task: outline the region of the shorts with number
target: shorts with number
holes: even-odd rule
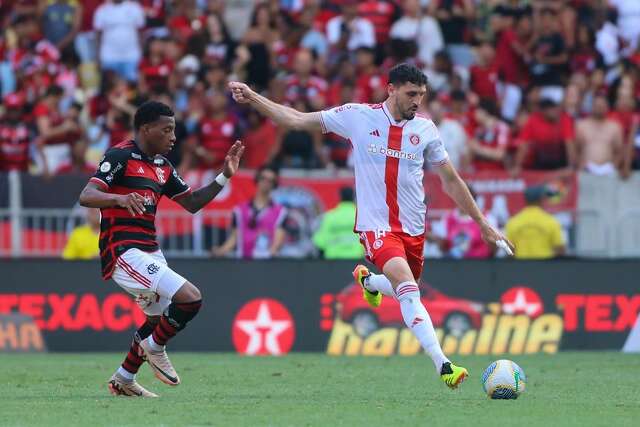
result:
[[[171,302],[174,295],[187,280],[169,268],[161,251],[147,252],[134,248],[128,250],[117,259],[115,268],[112,277],[116,283],[135,298],[136,302],[145,314],[152,316],[161,315]]]
[[[391,258],[398,257],[404,258],[408,263],[414,277],[417,281],[421,277],[424,260],[424,235],[414,236],[405,233],[381,232],[368,231],[366,232],[360,232],[360,242],[364,247],[367,260],[371,262],[382,272],[384,266]]]

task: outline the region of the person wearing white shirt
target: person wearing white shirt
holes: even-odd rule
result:
[[[358,2],[354,0],[345,0],[342,7],[342,15],[335,17],[328,21],[327,26],[327,39],[331,46],[336,48],[341,51],[345,49],[353,51],[361,47],[373,48],[375,45],[375,33],[374,28],[371,22],[364,18],[358,17]]]
[[[98,34],[99,56],[102,71],[112,70],[129,81],[137,81],[138,67],[142,54],[139,32],[144,26],[145,22],[144,12],[139,3],[127,0],[112,0],[101,5],[95,12],[93,23],[94,27]]]
[[[432,65],[435,53],[445,48],[443,37],[438,22],[433,17],[426,15],[421,17],[420,0],[405,0],[403,4],[404,15],[391,26],[390,33],[390,38],[394,39],[409,40],[415,40],[418,46],[418,57],[421,62],[428,66]]]
[[[428,111],[432,120],[437,127],[446,150],[449,156],[449,160],[456,169],[464,171],[468,170],[470,161],[469,152],[467,145],[467,134],[464,128],[458,121],[451,119],[445,117],[445,110],[440,100],[434,99],[429,102]]]

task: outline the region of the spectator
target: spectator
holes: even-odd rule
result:
[[[589,117],[578,121],[576,127],[576,149],[578,157],[578,164],[581,169],[595,175],[615,176],[621,165],[623,145],[623,131],[621,126],[615,121],[607,117],[609,110],[608,98],[601,93],[594,98],[592,113]]]
[[[437,99],[433,99],[429,104],[429,112],[434,123],[437,127],[451,162],[458,171],[469,171],[469,153],[467,145],[467,133],[461,124],[456,120],[445,117],[445,110],[442,102]]]
[[[30,153],[31,143],[33,139],[33,133],[24,121],[24,97],[19,93],[13,93],[5,96],[3,104],[5,108],[4,114],[0,118],[0,171],[3,172],[14,170],[22,172],[27,172],[30,165]]]
[[[100,213],[99,209],[90,208],[86,210],[86,224],[76,227],[71,233],[62,253],[62,258],[66,260],[85,260],[97,258],[99,254],[99,245],[98,245],[100,230]]]
[[[301,49],[295,54],[294,68],[295,72],[286,78],[286,100],[290,103],[294,103],[298,101],[309,103],[313,110],[320,110],[325,108],[328,88],[327,82],[323,79],[313,75],[314,69],[314,59],[312,51]]]
[[[499,118],[499,112],[496,104],[489,100],[481,100],[474,112],[476,125],[472,136],[469,141],[469,149],[475,171],[498,170],[505,170],[504,163],[507,148],[509,147],[510,132],[509,126]]]
[[[344,187],[340,189],[340,203],[332,209],[326,212],[322,218],[319,228],[313,236],[313,242],[320,251],[325,259],[360,259],[364,255],[362,246],[359,241],[358,236],[353,231],[354,222],[356,214],[356,207],[354,201],[354,190],[350,187]]]
[[[544,8],[540,14],[540,26],[539,30],[540,34],[533,44],[532,51],[532,62],[530,68],[533,84],[537,86],[541,87],[541,96],[552,99],[555,103],[560,103],[563,98],[563,86],[566,67],[569,58],[567,49],[563,38],[560,32],[558,17],[553,9]]]
[[[492,256],[494,251],[489,245],[484,242],[481,229],[474,220],[460,209],[456,208],[448,213],[443,219],[444,231],[445,237],[439,241],[441,251],[448,257],[459,259],[477,259],[488,258]],[[495,219],[490,214],[485,213],[487,219],[493,227],[497,227]],[[474,199],[478,198],[472,187],[466,184]]]
[[[447,50],[454,64],[459,66],[468,67],[474,63],[473,54],[468,44],[472,21],[475,15],[475,6],[473,0],[434,0],[429,3],[430,14],[437,18],[442,31]]]
[[[277,126],[270,120],[261,116],[257,111],[251,109],[247,114],[248,129],[242,139],[245,146],[245,152],[243,156],[243,167],[250,169],[257,169],[262,165],[266,164],[270,155],[274,149],[274,145],[277,137]]]
[[[314,24],[314,20],[318,13],[318,6],[311,4],[306,6],[300,13],[299,23],[301,32],[302,32],[300,43],[300,47],[302,48],[311,50],[318,58],[323,58],[328,54],[329,46],[325,34],[317,29]]]
[[[545,211],[542,206],[545,199],[554,193],[544,186],[528,187],[524,194],[527,206],[506,223],[506,236],[515,246],[515,258],[520,259],[547,259],[562,255],[565,251],[565,242],[561,225],[556,218]]]
[[[103,2],[102,0],[83,0],[81,7],[81,20],[78,32],[74,40],[74,46],[77,54],[82,64],[93,63],[97,60],[97,40],[93,25],[94,13]]]
[[[226,153],[239,135],[239,129],[236,117],[227,110],[228,102],[227,96],[221,92],[215,92],[209,96],[205,114],[198,124],[195,134],[189,141],[185,155],[185,162],[202,170],[215,170],[222,167]]]
[[[331,19],[327,24],[327,37],[328,41],[335,52],[340,53],[346,51],[354,51],[360,47],[374,48],[376,43],[374,27],[370,21],[358,15],[358,0],[344,0],[342,3],[342,14]]]
[[[72,43],[80,28],[82,17],[82,7],[77,1],[67,0],[55,0],[50,2],[42,9],[41,13],[42,31],[45,38],[55,45],[58,50],[62,52],[68,49],[73,49]]]
[[[95,173],[96,165],[91,163],[87,162],[86,158],[87,148],[87,140],[84,130],[80,124],[80,114],[83,106],[79,104],[73,104],[66,113],[66,119],[78,124],[78,129],[76,138],[71,145],[71,150],[70,161],[67,163],[61,163],[57,170],[54,171],[56,175],[62,174],[77,173],[85,175]]]
[[[170,78],[175,64],[166,56],[166,44],[164,40],[156,38],[151,38],[148,42],[146,51],[144,57],[140,63],[139,68],[140,76],[138,86],[142,93],[147,93],[161,91],[167,91],[170,87]]]
[[[246,71],[246,80],[248,84],[254,85],[261,90],[268,87],[269,81],[272,76],[272,70],[276,66],[275,49],[282,44],[282,38],[280,33],[277,28],[275,18],[271,15],[268,4],[264,3],[260,3],[255,7],[251,21],[251,26],[247,31],[242,38],[242,43],[236,55],[247,56]]]
[[[523,169],[550,170],[575,166],[574,128],[572,119],[564,113],[554,101],[549,99],[543,99],[539,104],[540,111],[534,113],[530,115],[518,137],[517,150],[514,166],[512,173],[517,175]]]
[[[470,67],[470,88],[479,98],[497,102],[497,94],[498,72],[494,46],[489,41],[482,41],[477,48],[477,63]]]
[[[386,74],[381,72],[379,68],[375,64],[375,53],[373,49],[363,47],[359,47],[356,52],[357,77],[356,86],[357,84],[355,98],[356,102],[371,103],[381,103],[387,98],[387,79]]]
[[[375,34],[376,46],[376,62],[381,63],[384,58],[385,53],[384,49],[389,38],[389,34],[392,23],[396,19],[400,12],[395,0],[360,0],[358,7],[358,15],[370,22],[373,26]]]
[[[618,17],[617,21],[617,25],[620,30],[620,35],[629,47],[629,51],[635,50],[638,46],[638,41],[640,37],[640,2],[633,0],[609,0],[609,5],[616,9]]]
[[[244,259],[260,259],[276,257],[285,241],[286,233],[283,227],[287,214],[285,207],[276,203],[272,199],[272,193],[278,184],[278,174],[276,170],[269,167],[263,167],[255,174],[256,192],[253,199],[234,208],[233,215],[232,229],[227,239],[222,246],[213,249],[212,254],[217,257],[226,256],[235,249],[236,257]]]
[[[529,74],[527,64],[530,60],[529,47],[532,41],[533,33],[531,15],[522,12],[515,21],[515,28],[508,27],[499,33],[496,53],[498,73],[502,86],[502,108],[501,115],[507,120],[512,121],[516,118],[522,99],[522,88],[529,83]]]
[[[144,26],[145,22],[144,11],[138,3],[130,0],[111,0],[101,5],[96,11],[94,17],[94,28],[98,33],[99,56],[102,71],[113,70],[128,81],[136,81],[138,76],[138,65],[142,55],[140,31]]]
[[[60,102],[64,92],[62,88],[54,85],[49,87],[45,95],[32,111],[35,118],[38,135],[37,145],[42,154],[42,160],[39,165],[41,172],[45,175],[54,174],[61,166],[72,163],[72,152],[74,144],[81,143],[82,130],[77,116],[64,116],[60,110]]]
[[[440,51],[445,47],[443,38],[438,21],[431,16],[421,14],[420,0],[405,0],[403,3],[403,16],[394,23],[390,30],[390,38],[417,42],[418,50],[418,59],[427,66],[432,66],[436,52]]]

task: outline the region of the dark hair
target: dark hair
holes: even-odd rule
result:
[[[255,180],[257,181],[261,174],[265,171],[269,171],[273,172],[276,176],[276,181],[278,180],[279,176],[279,170],[274,166],[270,164],[266,164],[257,169],[255,176]]]
[[[53,85],[49,87],[48,87],[45,93],[45,96],[61,96],[64,94],[64,90],[61,86],[57,85]]]
[[[544,98],[540,100],[538,105],[540,109],[544,110],[545,109],[556,107],[558,104],[553,99],[549,98]]]
[[[147,101],[140,106],[137,110],[134,117],[134,127],[137,132],[143,125],[155,122],[157,120],[162,116],[172,117],[175,115],[172,109],[167,105],[163,103],[155,101]]]
[[[340,190],[340,200],[344,202],[345,201],[354,201],[354,191],[352,187],[342,187]]]
[[[494,117],[499,117],[500,113],[497,105],[495,101],[488,99],[484,98],[479,101],[478,108],[483,110],[485,111],[490,115]]]
[[[388,79],[389,83],[396,85],[402,85],[408,82],[418,85],[418,86],[427,85],[428,80],[424,73],[418,68],[416,66],[405,63],[401,63],[393,67],[389,72]]]

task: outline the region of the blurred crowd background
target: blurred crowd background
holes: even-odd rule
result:
[[[229,80],[242,80],[273,100],[307,112],[349,102],[379,103],[386,98],[386,73],[395,63],[408,62],[418,65],[428,75],[430,90],[422,108],[436,122],[453,163],[462,172],[504,171],[514,178],[529,170],[578,172],[627,179],[640,164],[640,122],[635,98],[640,92],[640,0],[187,0],[102,1],[98,0],[1,0],[0,5],[0,81],[3,101],[0,122],[0,171],[16,170],[49,178],[58,174],[90,174],[107,148],[133,136],[132,119],[136,107],[149,98],[166,102],[176,110],[178,143],[168,157],[181,172],[218,170],[233,140],[242,139],[247,148],[242,168],[253,171],[259,192],[263,181],[272,181],[272,191],[282,170],[306,171],[321,170],[325,176],[338,176],[351,168],[349,144],[334,135],[282,129],[247,108],[233,103],[225,86]],[[211,252],[220,255],[239,249],[231,232]],[[268,202],[258,197],[244,214],[251,222]],[[524,196],[536,204],[549,192],[538,187]],[[273,234],[262,252],[276,254],[279,240]],[[554,227],[553,245],[552,255],[563,252]],[[341,201],[352,204],[353,196],[346,190],[340,193]],[[232,224],[241,224],[241,213],[236,214]],[[273,227],[285,219],[275,214]]]

